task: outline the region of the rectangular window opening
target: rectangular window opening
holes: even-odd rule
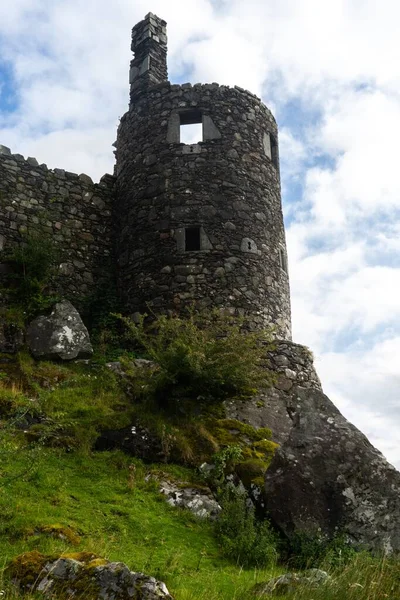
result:
[[[200,227],[191,227],[185,229],[185,251],[199,251],[201,248]]]
[[[279,255],[280,265],[286,274],[288,273],[288,269],[287,260],[285,252],[281,249],[279,249]]]
[[[195,144],[203,141],[203,130],[202,115],[201,111],[197,110],[191,110],[180,113],[180,143],[189,144]]]
[[[271,156],[271,160],[275,167],[278,168],[278,148],[276,139],[271,133],[270,136],[270,140]]]

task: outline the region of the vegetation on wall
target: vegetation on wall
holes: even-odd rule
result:
[[[210,402],[214,403],[235,396],[248,397],[255,393],[261,386],[269,386],[274,377],[266,367],[265,362],[266,353],[271,347],[271,334],[266,331],[246,331],[238,320],[214,311],[200,314],[190,312],[187,317],[160,315],[154,318],[151,323],[147,322],[145,316],[141,316],[137,322],[125,317],[120,317],[126,326],[132,343],[147,358],[154,362],[157,366],[150,374],[146,372],[143,381],[140,381],[140,369],[133,374],[138,383],[136,393],[144,397],[154,396],[161,404],[187,397],[196,398],[203,404]]]
[[[12,307],[13,315],[8,311],[9,318],[15,318],[18,312],[20,321],[27,322],[42,312],[46,311],[59,299],[51,288],[51,280],[55,273],[59,257],[58,252],[51,238],[43,235],[35,234],[26,237],[22,244],[2,253],[1,260],[9,265],[10,270],[6,275],[1,291],[7,298],[7,305]]]
[[[104,277],[98,283],[92,293],[81,300],[80,304],[82,305],[81,315],[84,322],[90,332],[91,340],[96,349],[96,354],[97,358],[118,359],[124,350],[124,345],[123,324],[114,314],[121,309],[115,278],[113,275],[113,270],[111,262],[103,264]]]

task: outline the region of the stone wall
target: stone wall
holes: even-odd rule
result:
[[[49,235],[60,250],[61,257],[57,279],[57,287],[61,293],[71,299],[81,299],[94,291],[96,285],[105,275],[109,275],[111,267],[110,261],[112,253],[111,219],[115,182],[114,177],[106,174],[97,185],[85,174],[78,175],[59,169],[49,170],[45,164],[39,165],[35,158],[24,159],[20,154],[12,154],[8,148],[0,145],[0,248],[5,250],[24,241],[28,234]]]
[[[276,122],[270,111],[258,98],[242,89],[216,85],[172,85],[166,82],[151,87],[137,98],[120,122],[117,141],[117,197],[115,218],[120,290],[125,304],[131,312],[144,311],[149,304],[154,311],[177,310],[192,304],[198,307],[215,306],[246,316],[253,326],[275,325],[277,338],[291,338],[290,306],[285,237],[281,205]],[[180,143],[180,126],[190,123],[202,123],[203,141],[196,144]]]

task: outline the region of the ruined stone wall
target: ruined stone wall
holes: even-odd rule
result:
[[[111,219],[115,182],[114,177],[107,175],[102,178],[99,184],[94,184],[88,175],[78,175],[59,169],[49,170],[45,164],[39,165],[35,159],[29,157],[26,161],[23,156],[11,153],[8,148],[0,145],[0,248],[5,250],[24,241],[29,234],[49,235],[60,250],[61,258],[57,279],[58,287],[61,293],[71,299],[84,297],[94,291],[96,285],[111,269],[110,261],[112,252]]]
[[[117,142],[117,201],[115,207],[117,254],[120,290],[125,304],[131,312],[145,310],[148,303],[156,312],[168,309],[177,310],[194,302],[197,307],[218,306],[246,316],[255,327],[274,324],[277,337],[291,339],[289,284],[287,271],[286,248],[281,204],[276,122],[270,111],[260,100],[245,90],[212,84],[206,85],[172,85],[167,82],[151,87],[132,101],[130,109],[121,120]],[[203,132],[203,141],[194,145],[180,143],[180,125],[200,121]],[[195,232],[197,249],[187,248],[188,229]]]

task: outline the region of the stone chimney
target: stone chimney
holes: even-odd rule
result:
[[[148,90],[148,88],[157,84],[168,81],[167,64],[167,45],[166,22],[162,20],[152,13],[148,13],[144,19],[134,26],[132,33],[132,40],[131,49],[134,53],[134,57],[131,62],[130,71],[130,92],[131,102],[134,102],[137,97]]]

